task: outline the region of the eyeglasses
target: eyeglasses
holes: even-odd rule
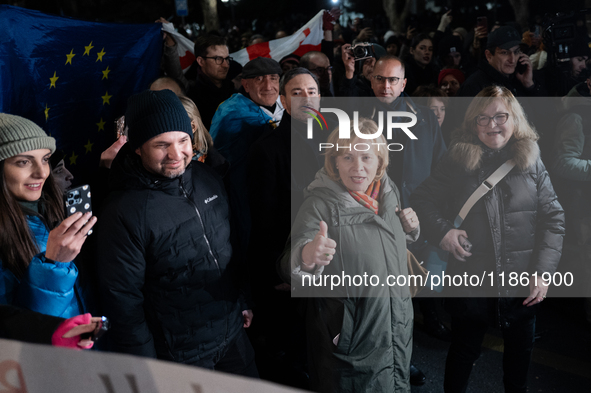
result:
[[[391,85],[397,85],[401,78],[397,77],[385,77],[378,75],[376,75],[372,77],[377,83],[381,84],[386,82],[386,81]]]
[[[333,67],[331,66],[327,66],[329,67],[318,67],[313,69],[309,69],[309,71],[319,76],[323,76],[324,74],[332,72]]]
[[[231,57],[226,57],[216,56],[214,57],[204,57],[202,58],[209,59],[214,59],[216,64],[219,65],[220,65],[225,61],[227,61],[229,63],[234,59]]]
[[[494,121],[496,125],[502,125],[506,123],[509,117],[509,113],[499,113],[492,117],[491,117],[484,115],[480,115],[475,118],[476,123],[480,126],[485,127],[489,125],[491,120],[493,120]]]

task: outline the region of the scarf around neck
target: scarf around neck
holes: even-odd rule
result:
[[[365,192],[348,190],[349,194],[358,202],[363,206],[371,210],[376,214],[378,214],[379,206],[378,198],[381,184],[381,180],[373,181]]]

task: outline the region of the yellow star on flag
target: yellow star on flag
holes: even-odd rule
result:
[[[77,156],[73,150],[71,158],[70,156],[69,158],[70,160],[70,165],[76,165],[76,159],[78,158],[78,154]]]
[[[70,54],[65,55],[67,56],[67,60],[65,64],[66,66],[69,62],[70,65],[72,65],[72,58],[76,55],[73,52],[73,48],[70,53]]]
[[[92,40],[91,43],[87,46],[85,46],[85,51],[83,55],[83,56],[88,55],[90,54],[90,50],[95,47],[92,44]]]
[[[93,143],[90,142],[90,140],[87,141],[89,142],[85,145],[84,146],[86,150],[86,154],[87,153],[91,152],[93,144]]]
[[[56,76],[56,72],[54,71],[53,77],[50,78],[51,83],[50,88],[52,87],[56,88],[56,86],[56,84],[55,86],[56,81],[60,78]]]
[[[102,48],[101,52],[98,52],[97,54],[97,58],[96,62],[98,62],[100,60],[102,63],[102,58],[106,53],[105,51],[104,53],[104,48]]]
[[[101,118],[99,123],[96,123],[96,124],[98,127],[98,131],[104,131],[104,127],[106,123],[102,118]]]
[[[110,102],[109,101],[112,96],[113,95],[108,95],[108,90],[105,95],[100,97],[103,99],[103,105],[108,104],[110,105]]]
[[[46,107],[44,111],[45,113],[46,123],[48,119],[48,114],[50,109],[49,106],[48,108],[46,103]]]
[[[108,75],[111,70],[110,71],[108,66],[106,69],[102,71],[103,75],[102,81],[104,79],[108,79]]]

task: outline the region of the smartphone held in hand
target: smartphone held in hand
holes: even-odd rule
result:
[[[465,237],[461,235],[460,235],[458,239],[460,244],[462,247],[466,252],[470,252],[472,248],[472,243]]]
[[[88,212],[92,212],[91,199],[91,193],[89,185],[85,185],[68,190],[65,194],[65,199],[66,217],[69,217],[79,212],[84,214]],[[88,233],[88,235],[92,234],[92,228]]]

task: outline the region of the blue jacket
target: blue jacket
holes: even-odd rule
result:
[[[48,229],[39,216],[28,215],[27,220],[30,229],[36,240],[40,253],[34,256],[21,280],[20,280],[0,262],[0,304],[10,304],[29,309],[41,313],[64,318],[69,318],[81,314],[82,308],[75,288],[79,271],[73,262],[64,263],[45,260],[45,252],[49,233]]]

